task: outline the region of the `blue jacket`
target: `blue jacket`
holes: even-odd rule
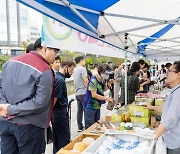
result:
[[[21,55],[10,60],[3,65],[2,76],[0,90],[0,104],[8,103],[11,104],[8,108],[8,116],[5,118],[0,116],[0,120],[7,120],[12,123],[27,124],[31,124],[40,127],[44,128],[48,126],[48,121],[50,120],[51,112],[50,107],[52,110],[53,102],[53,98],[52,93],[53,89],[54,79],[52,71],[49,65],[42,57],[42,56],[37,53],[33,51],[27,54]]]

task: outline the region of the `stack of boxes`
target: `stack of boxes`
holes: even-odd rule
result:
[[[149,123],[150,117],[152,113],[151,111],[144,107],[145,106],[138,105],[140,101],[141,102],[146,102],[151,104],[152,106],[154,102],[154,99],[146,99],[148,98],[144,99],[138,98],[134,103],[129,106],[129,110],[131,122],[133,123],[133,126],[138,127],[143,127],[141,128],[148,127],[149,125]]]

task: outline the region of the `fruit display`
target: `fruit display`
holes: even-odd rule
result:
[[[73,150],[75,150],[81,152],[87,148],[87,145],[85,143],[81,142],[78,142],[74,145]]]
[[[128,112],[123,113],[121,114],[121,118],[122,122],[131,122],[130,115],[130,113]]]
[[[95,139],[91,137],[87,137],[83,139],[82,142],[86,144],[88,146],[95,142]]]

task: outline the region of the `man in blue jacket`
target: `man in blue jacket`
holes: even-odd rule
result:
[[[0,124],[1,146],[1,150],[2,154],[41,154],[44,141],[44,130],[49,124],[51,117],[53,105],[53,100],[54,96],[53,93],[54,75],[49,65],[54,59],[56,55],[57,50],[53,48],[41,46],[41,39],[39,38],[34,44],[34,51],[13,58],[4,64],[2,72],[2,76],[0,90]]]

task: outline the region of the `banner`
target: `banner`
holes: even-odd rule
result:
[[[120,58],[124,58],[125,56],[125,51],[117,48],[101,41],[77,31],[72,29],[57,21],[48,17],[44,16],[43,17],[43,28],[42,37],[44,37],[44,45],[47,46],[61,49],[62,50],[67,50],[74,51],[78,52],[98,55],[112,57]],[[136,54],[128,53],[128,59],[132,60],[133,58],[133,62],[136,58]]]

